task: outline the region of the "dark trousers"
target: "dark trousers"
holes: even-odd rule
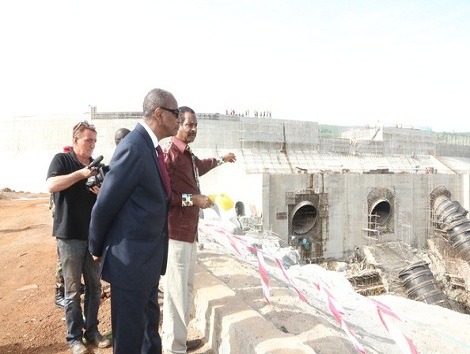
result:
[[[151,289],[140,291],[136,291],[119,288],[111,284],[111,311],[114,354],[162,354],[162,348],[161,339],[158,331],[160,311],[157,297],[158,287],[156,286]]]

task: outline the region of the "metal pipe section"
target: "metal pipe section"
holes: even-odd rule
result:
[[[425,302],[425,303],[438,305],[442,307],[451,308],[451,306],[446,296],[437,283],[429,267],[428,263],[421,261],[409,266],[401,270],[398,277],[400,278],[409,298],[418,301]]]
[[[466,215],[467,215],[467,211],[462,207],[458,201],[452,201],[449,194],[441,194],[436,196],[432,202],[432,207],[436,224],[440,229],[446,232],[448,242],[452,245],[453,249],[456,251],[456,255],[466,261],[470,261],[470,222]]]

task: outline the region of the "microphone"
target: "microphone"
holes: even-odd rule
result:
[[[90,169],[97,166],[103,159],[103,156],[101,155],[99,156],[92,161],[87,167]]]

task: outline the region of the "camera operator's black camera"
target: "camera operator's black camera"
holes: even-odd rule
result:
[[[89,188],[96,186],[101,187],[101,185],[104,180],[105,176],[109,170],[109,165],[99,164],[99,165],[95,167],[98,169],[98,174],[94,176],[89,177],[85,185]]]
[[[96,186],[100,187],[103,181],[105,176],[109,170],[109,165],[100,164],[103,159],[103,156],[99,156],[91,162],[88,166],[89,170],[90,169],[98,170],[98,173],[96,175],[89,177],[85,185],[89,188]]]

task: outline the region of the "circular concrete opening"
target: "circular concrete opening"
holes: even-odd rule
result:
[[[309,201],[303,201],[296,205],[292,213],[292,231],[296,234],[304,234],[311,230],[314,226],[317,220],[318,214],[317,210],[313,204]]]
[[[389,201],[385,199],[380,199],[382,200],[378,200],[372,205],[370,214],[372,218],[372,222],[376,222],[379,226],[384,226],[387,222],[390,216],[391,212],[391,205]]]

